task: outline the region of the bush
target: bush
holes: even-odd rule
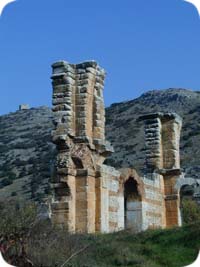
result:
[[[18,179],[17,178],[17,177],[15,173],[10,171],[8,174],[8,178],[13,181],[14,180]]]
[[[14,181],[8,178],[4,178],[1,182],[1,186],[0,187],[4,187],[12,184],[13,182]]]
[[[15,266],[26,266],[28,267],[33,265],[29,264],[28,266],[27,256],[26,255],[26,250],[27,240],[34,223],[36,220],[36,208],[34,204],[27,204],[25,205],[21,203],[9,202],[6,206],[2,204],[0,211],[0,250],[7,261],[9,263]]]
[[[190,140],[187,142],[186,142],[184,146],[183,147],[183,148],[192,147],[193,146],[193,142]]]
[[[17,177],[15,173],[10,171],[6,171],[5,173],[4,171],[2,175],[7,178],[4,178],[0,183],[0,188],[2,188],[6,186],[10,185],[14,182],[13,181],[17,179]]]
[[[51,225],[50,221],[45,220],[38,222],[31,231],[31,235],[27,244],[27,252],[29,259],[33,262],[34,266],[41,267],[53,267],[62,266],[65,261],[70,258],[71,255],[80,251],[83,249],[83,253],[80,253],[81,256],[83,256],[84,252],[88,251],[89,247],[88,248],[89,243],[87,239],[86,235],[77,235],[79,234],[74,235],[70,234],[65,230],[56,228]],[[65,263],[64,267],[71,266],[75,266],[66,264]],[[87,266],[85,265],[77,265],[80,266]]]
[[[190,199],[183,199],[182,202],[182,215],[183,223],[188,224],[198,222],[200,222],[200,208],[196,202]]]

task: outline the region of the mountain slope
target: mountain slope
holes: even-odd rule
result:
[[[106,109],[106,132],[107,138],[113,145],[115,149],[115,153],[107,160],[107,163],[118,168],[130,166],[134,168],[140,173],[142,173],[145,155],[144,146],[144,136],[143,123],[137,121],[138,117],[143,114],[151,112],[164,111],[177,112],[183,119],[183,125],[181,137],[181,165],[188,176],[200,178],[200,160],[199,156],[200,148],[200,92],[196,92],[183,89],[170,89],[166,90],[156,90],[150,91],[133,100],[121,103],[117,103],[112,105]],[[55,156],[55,148],[51,141],[51,131],[53,127],[52,120],[52,113],[50,109],[46,107],[40,107],[8,114],[0,117],[0,201],[10,197],[14,198],[20,196],[27,199],[34,199],[40,201],[49,193],[49,180],[51,170]]]
[[[137,99],[122,103],[114,104],[106,110],[107,127],[106,131],[107,137],[111,142],[115,148],[115,152],[108,162],[116,167],[121,166],[132,166],[141,172],[144,162],[145,155],[144,146],[144,137],[143,122],[138,122],[137,120],[140,115],[147,113],[162,111],[160,112],[175,112],[183,118],[183,125],[181,135],[180,150],[181,148],[181,165],[184,170],[189,176],[200,177],[199,157],[200,153],[200,92],[196,92],[183,89],[170,89],[166,90],[155,90],[147,92]]]
[[[10,196],[15,197],[20,197],[33,198],[36,200],[41,200],[49,191],[49,187],[50,167],[55,154],[55,150],[51,141],[52,117],[52,113],[50,109],[46,107],[42,107],[38,108],[35,108],[28,110],[19,111],[0,117],[0,194],[0,201]]]

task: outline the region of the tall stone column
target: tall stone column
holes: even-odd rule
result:
[[[52,204],[52,216],[54,223],[66,226],[70,231],[85,232],[94,232],[100,228],[101,217],[104,214],[100,214],[99,193],[102,189],[96,187],[101,185],[99,174],[99,169],[105,158],[113,150],[105,140],[105,111],[103,97],[103,88],[105,75],[105,71],[99,67],[97,63],[93,61],[84,62],[79,64],[70,64],[64,61],[60,61],[52,64],[53,72],[52,76],[53,94],[53,108],[55,129],[52,133],[52,141],[56,144],[57,150],[57,159],[55,165],[55,173],[52,180],[52,186],[54,190],[54,198]],[[98,176],[98,183],[96,180]]]
[[[52,65],[53,71],[52,79],[53,91],[53,99],[52,101],[53,107],[52,109],[54,113],[54,121],[56,129],[53,135],[54,139],[63,134],[64,135],[69,134],[73,136],[75,135],[75,115],[74,117],[75,103],[74,94],[76,82],[76,73],[75,69],[71,65],[64,61],[60,61]]]
[[[52,65],[53,71],[52,78],[53,92],[52,109],[54,113],[54,117],[53,121],[56,129],[52,133],[52,140],[56,145],[58,153],[56,158],[54,175],[52,179],[52,186],[54,194],[51,207],[52,211],[52,221],[56,224],[66,228],[71,232],[75,232],[75,204],[74,200],[75,196],[75,178],[76,172],[73,168],[73,163],[70,154],[70,149],[71,137],[75,135],[74,122],[74,105],[73,94],[75,83],[75,72],[71,66],[64,61],[60,61]]]
[[[95,173],[90,170],[79,170],[79,171],[76,178],[76,226],[76,232],[84,232],[91,233],[95,232],[96,228],[95,226],[96,214],[96,196],[95,179],[96,181]]]
[[[179,150],[180,136],[182,124],[182,120],[177,114],[173,113],[168,113],[163,115],[162,122],[162,134],[163,156],[163,169],[161,172],[164,178],[165,192],[165,198],[166,220],[166,226],[169,227],[176,226],[180,224],[180,219],[179,221],[180,213],[180,197],[179,193],[176,189],[175,185],[180,178],[181,174],[180,163],[180,152]]]
[[[145,121],[145,138],[146,158],[146,171],[149,173],[153,172],[154,170],[158,170],[162,168],[163,167],[162,148],[162,126],[159,112],[154,114],[151,114],[145,115],[140,118],[141,119]]]
[[[178,169],[180,168],[180,154],[179,147],[180,137],[180,133],[182,125],[182,120],[177,114],[173,113],[154,113],[146,115],[140,117],[140,119],[145,120],[145,135],[146,157],[146,164],[147,170],[151,171],[165,169],[165,170]]]
[[[104,81],[105,75],[105,71],[103,70],[98,69],[97,72],[96,80],[95,84],[94,101],[94,115],[95,113],[94,120],[94,126],[93,124],[94,133],[93,135],[94,139],[100,140],[104,140],[105,138],[105,112],[103,94]]]
[[[180,224],[179,216],[180,212],[180,204],[179,206],[180,197],[178,192],[175,187],[175,185],[181,174],[180,165],[180,153],[179,149],[180,135],[182,123],[182,119],[178,115],[174,113],[156,113],[142,116],[141,119],[145,120],[145,133],[146,155],[146,170],[148,174],[152,172],[154,179],[160,180],[160,184],[164,184],[164,188],[160,186],[160,192],[163,197],[163,204],[165,212],[166,225],[167,227],[176,226]]]
[[[163,155],[163,168],[166,169],[180,169],[180,149],[179,151],[180,136],[182,124],[182,120],[177,114],[173,113],[170,113],[163,116],[162,121],[162,130],[163,134],[162,135]]]

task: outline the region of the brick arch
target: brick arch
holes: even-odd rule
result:
[[[182,179],[178,179],[175,185],[175,189],[179,192],[177,193],[180,193],[180,191],[183,186],[187,186],[188,185],[192,186],[196,184],[200,184],[200,181],[196,179],[192,178],[180,178]]]
[[[124,185],[126,181],[128,181],[129,178],[133,178],[137,183],[138,187],[137,185],[138,192],[141,196],[141,199],[143,199],[145,194],[144,185],[143,181],[139,175],[137,173],[135,169],[128,168],[124,168],[119,170],[121,174],[120,175],[120,187],[119,191],[122,195],[124,192]]]

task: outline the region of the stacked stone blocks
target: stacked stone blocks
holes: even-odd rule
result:
[[[160,207],[162,221],[164,226],[171,227],[169,226],[180,225],[180,203],[179,192],[175,189],[175,185],[178,179],[180,179],[181,174],[180,165],[180,153],[179,151],[180,133],[182,125],[182,120],[177,114],[173,113],[155,113],[142,116],[141,119],[145,120],[145,128],[146,150],[146,177],[152,177],[152,180],[156,180],[160,181],[160,186],[159,188],[161,196],[164,196],[164,207],[162,204]],[[155,195],[156,190],[153,190]]]
[[[65,227],[72,232],[85,232],[106,231],[110,231],[109,214],[109,205],[102,206],[101,201],[106,197],[109,204],[109,193],[113,191],[107,188],[104,190],[103,180],[106,179],[107,185],[110,180],[114,179],[119,183],[118,179],[111,172],[107,174],[105,179],[103,176],[102,165],[107,155],[112,152],[112,148],[105,139],[105,113],[103,97],[103,88],[105,75],[105,71],[99,67],[97,63],[93,61],[76,64],[70,64],[61,60],[52,65],[53,71],[52,79],[53,91],[53,108],[55,129],[52,134],[52,140],[56,144],[58,153],[55,168],[55,175],[53,178],[52,185],[54,192],[54,198],[52,202],[52,219],[54,223]],[[102,219],[107,212],[107,222]],[[118,229],[117,222],[114,226]],[[108,167],[107,172],[112,171]]]
[[[157,113],[145,115],[140,118],[145,121],[146,168],[144,176],[140,177],[134,169],[123,169],[117,170],[104,164],[105,159],[113,152],[113,148],[105,139],[105,112],[103,96],[103,91],[105,72],[96,62],[90,61],[77,64],[73,64],[63,61],[52,64],[53,72],[52,76],[53,94],[53,108],[55,129],[52,133],[52,141],[56,144],[57,154],[54,173],[52,179],[53,197],[51,205],[51,217],[54,224],[64,227],[71,232],[111,232],[120,230],[127,227],[135,231],[141,231],[149,228],[168,227],[175,225],[180,225],[179,194],[176,185],[181,176],[179,150],[179,144],[181,125],[181,120],[179,116],[173,113]]]

